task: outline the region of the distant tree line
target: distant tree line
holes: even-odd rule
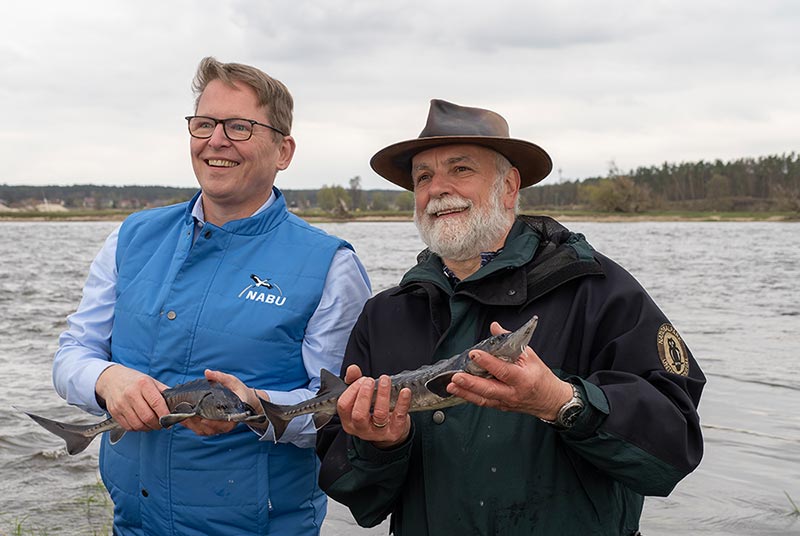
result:
[[[69,209],[137,209],[155,206],[162,206],[187,200],[197,192],[197,188],[181,188],[157,186],[109,186],[87,185],[57,186],[16,186],[0,184],[0,202],[10,207],[33,206],[44,203],[57,203]]]
[[[86,185],[58,186],[29,186],[0,184],[0,211],[3,205],[10,208],[31,208],[45,203],[58,204],[69,209],[99,210],[104,209],[140,209],[166,205],[186,201],[197,193],[198,188],[183,188],[160,186],[108,186]],[[361,190],[360,177],[356,176],[349,180],[350,187],[346,189],[340,186],[324,186],[317,190],[282,190],[288,206],[293,209],[302,210],[320,209],[331,213],[342,209],[347,213],[367,210],[374,211],[400,210],[405,211],[413,210],[413,196],[411,192],[392,190]]]
[[[793,153],[756,158],[744,158],[728,162],[717,161],[674,164],[665,163],[659,167],[642,167],[623,174],[612,161],[607,177],[539,186],[522,190],[521,203],[522,208],[570,207],[612,212],[638,212],[646,210],[759,211],[800,211],[800,157]]]
[[[651,210],[748,211],[800,211],[800,157],[793,153],[755,158],[744,158],[728,162],[716,161],[673,164],[665,163],[659,167],[643,167],[622,173],[612,161],[607,176],[539,185],[521,190],[520,207],[525,211],[556,209],[580,209],[609,212],[633,213]],[[0,204],[10,207],[34,206],[44,202],[57,203],[69,209],[137,209],[163,205],[188,200],[198,189],[155,186],[15,186],[0,184]],[[393,190],[362,190],[360,176],[348,180],[347,187],[331,184],[315,190],[282,190],[289,208],[300,211],[321,210],[333,214],[346,215],[363,211],[413,211],[414,203],[412,192]]]
[[[362,190],[360,176],[355,176],[349,180],[349,189],[336,185],[325,185],[319,190],[314,192],[314,201],[311,200],[311,195],[302,198],[305,205],[297,202],[300,192],[292,191],[285,192],[287,200],[291,207],[317,207],[324,211],[342,215],[362,211],[378,212],[383,211],[414,211],[414,201],[413,194],[407,191],[385,190]]]

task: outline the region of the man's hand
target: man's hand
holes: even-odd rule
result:
[[[526,347],[517,363],[508,363],[485,352],[477,350],[469,353],[474,362],[488,371],[494,378],[483,378],[465,373],[456,373],[447,388],[448,392],[476,405],[490,407],[501,410],[527,413],[548,420],[554,420],[561,406],[572,398],[572,388],[570,384],[559,379],[530,347]],[[493,322],[490,329],[493,336],[506,332],[497,322]]]
[[[378,380],[377,396],[375,393],[375,379],[362,376],[360,368],[351,364],[346,370],[345,383],[351,384],[339,398],[337,405],[337,411],[345,432],[371,442],[378,448],[387,449],[394,447],[404,442],[410,433],[411,423],[408,413],[411,400],[411,391],[407,388],[401,389],[394,409],[390,411],[391,383],[389,376],[383,375]],[[370,411],[374,395],[375,397],[374,408]]]
[[[105,402],[106,408],[111,415],[126,431],[147,431],[161,429],[159,422],[160,417],[169,413],[168,407],[161,393],[168,387],[147,375],[135,370],[118,364],[114,364],[104,370],[99,377],[95,386],[96,395]]]
[[[207,380],[217,382],[230,390],[241,399],[245,403],[249,405],[258,413],[263,413],[263,409],[258,398],[260,397],[268,401],[269,397],[265,392],[261,391],[257,394],[255,390],[247,386],[240,380],[236,376],[218,371],[206,370],[205,375]],[[235,427],[237,423],[233,422],[209,420],[198,417],[194,417],[180,423],[199,435],[215,435],[229,432]],[[266,428],[269,423],[265,423],[262,427]],[[253,426],[260,427],[258,424]]]

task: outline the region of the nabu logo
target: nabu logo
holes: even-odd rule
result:
[[[286,299],[278,285],[267,278],[261,278],[255,274],[251,274],[250,277],[254,282],[250,284],[239,293],[238,297],[252,301],[281,306],[285,303]]]

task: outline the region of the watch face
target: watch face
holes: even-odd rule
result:
[[[572,427],[579,414],[580,414],[583,408],[583,403],[578,402],[566,408],[561,415],[560,424],[566,428]]]

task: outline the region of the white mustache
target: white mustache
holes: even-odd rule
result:
[[[473,204],[471,200],[458,196],[446,196],[446,197],[431,199],[425,209],[425,213],[429,215],[433,215],[439,212],[458,209],[467,209],[471,208]]]

